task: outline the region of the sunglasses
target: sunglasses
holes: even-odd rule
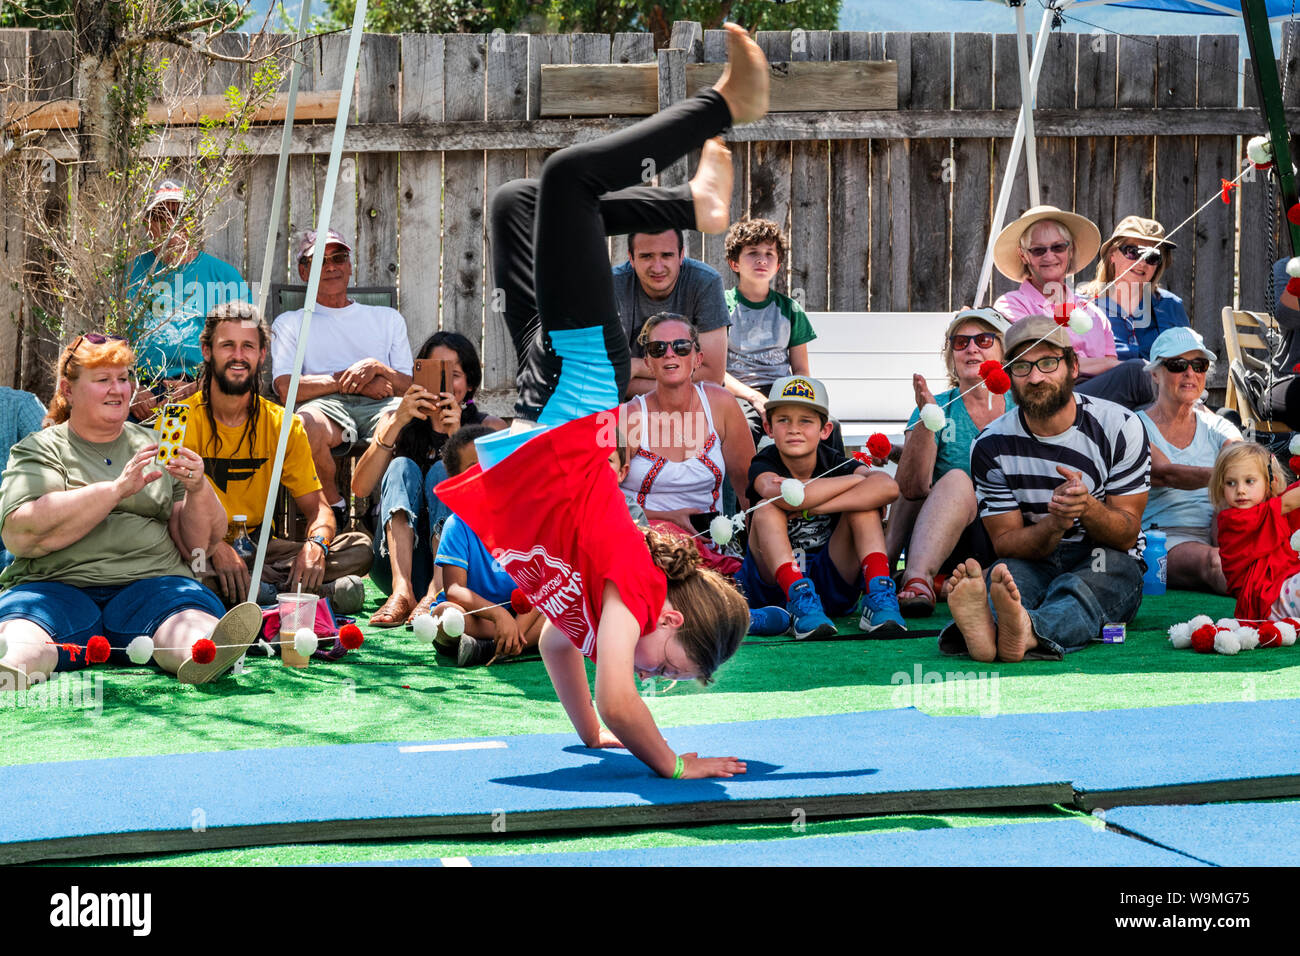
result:
[[[1161,364],[1169,371],[1177,374],[1186,371],[1189,367],[1198,374],[1205,374],[1210,366],[1210,361],[1203,357],[1190,360],[1180,357],[1164,359]]]
[[[69,349],[64,364],[64,373],[83,341],[96,345],[103,345],[110,341],[125,342],[125,338],[118,336],[106,335],[98,333],[86,333],[78,336]]]
[[[323,259],[323,263],[335,265],[342,265],[350,262],[350,253],[345,251],[325,255]],[[300,257],[299,264],[304,264],[309,266],[312,260],[311,255]]]
[[[1163,256],[1159,249],[1152,247],[1143,247],[1132,244],[1125,244],[1117,247],[1119,252],[1127,259],[1131,261],[1137,261],[1143,257],[1154,266],[1158,267],[1162,262]]]
[[[1023,378],[1028,376],[1035,366],[1044,373],[1051,373],[1056,371],[1062,361],[1062,356],[1044,356],[1035,361],[1023,360],[1012,361],[1007,367],[1008,371],[1014,376]]]
[[[1030,247],[1026,250],[1029,255],[1034,258],[1040,258],[1046,254],[1049,250],[1054,254],[1059,256],[1065,254],[1069,249],[1072,243],[1064,241],[1060,241],[1047,246],[1034,246]]]
[[[652,358],[663,358],[667,353],[670,347],[677,356],[685,357],[691,354],[695,349],[695,344],[693,340],[687,338],[683,339],[677,339],[670,342],[659,340],[652,340],[646,343],[645,348],[646,355]]]
[[[955,334],[949,338],[954,351],[959,352],[964,351],[973,340],[980,349],[990,349],[996,341],[996,335],[990,331],[972,335],[964,334]]]

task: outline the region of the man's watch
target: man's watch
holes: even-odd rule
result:
[[[320,546],[326,557],[328,557],[330,550],[329,546],[323,535],[313,535],[307,539],[308,542],[316,544]]]

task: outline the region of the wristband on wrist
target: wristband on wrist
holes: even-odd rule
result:
[[[384,443],[380,437],[377,431],[373,434],[373,442],[380,447],[391,452],[395,450],[395,442],[391,444]]]
[[[308,538],[308,542],[316,544],[321,548],[327,558],[331,550],[323,535],[315,535]]]
[[[671,779],[681,779],[683,776],[685,768],[683,757],[679,755],[676,758],[675,770]]]

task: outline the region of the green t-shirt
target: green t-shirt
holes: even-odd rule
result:
[[[932,479],[936,481],[950,470],[960,470],[971,476],[971,448],[980,431],[972,420],[964,402],[960,397],[962,389],[955,387],[934,396],[937,405],[946,410],[947,421],[945,427],[935,434],[937,453]],[[907,425],[908,430],[919,426],[919,409],[914,409]],[[1006,412],[1010,412],[1016,404],[1010,391],[1004,394]]]
[[[81,587],[129,584],[140,579],[168,575],[194,576],[169,535],[168,523],[173,507],[185,494],[182,483],[164,472],[163,476],[147,484],[140,492],[120,502],[99,525],[70,546],[38,558],[18,558],[0,577],[0,589],[27,582],[54,580]],[[12,447],[8,466],[0,480],[0,531],[14,510],[49,493],[82,488],[90,484],[117,479],[135,453],[156,441],[156,432],[129,422],[115,442],[92,443],[77,436],[66,422],[28,435]]]
[[[732,320],[728,335],[727,372],[744,384],[764,392],[777,380],[791,374],[790,350],[817,338],[804,310],[794,299],[771,289],[762,302],[752,302],[744,298],[736,287],[725,292],[725,301]]]

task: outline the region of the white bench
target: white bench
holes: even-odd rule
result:
[[[923,373],[933,394],[950,388],[941,352],[944,333],[954,313],[950,312],[811,312],[808,317],[818,337],[808,345],[811,374],[827,386],[832,414],[840,421],[846,446],[852,450],[861,446],[872,432],[884,432],[896,445],[902,442],[905,425],[916,406],[912,382],[913,373]]]

